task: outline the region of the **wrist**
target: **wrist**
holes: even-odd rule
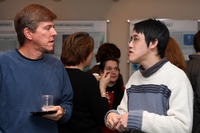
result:
[[[105,95],[106,95],[106,92],[103,92],[100,94]]]
[[[107,97],[107,93],[105,92],[101,92],[101,96],[103,97]]]
[[[66,109],[62,107],[61,106],[62,110],[62,117],[61,118],[65,117],[66,113]]]

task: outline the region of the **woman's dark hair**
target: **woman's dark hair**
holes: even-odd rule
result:
[[[193,43],[194,48],[196,52],[200,52],[200,31],[199,31],[195,34],[194,38]]]
[[[119,48],[114,44],[112,43],[107,43],[109,42],[102,44],[99,48],[96,55],[95,54],[96,60],[96,62],[100,62],[106,58],[111,56],[119,59],[121,57],[121,53]]]
[[[102,61],[101,62],[99,66],[101,72],[102,71],[103,71],[105,67],[106,62],[109,61],[115,61],[118,65],[119,67],[119,60],[116,58],[111,56],[106,58]]]

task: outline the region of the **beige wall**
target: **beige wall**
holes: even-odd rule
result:
[[[32,3],[36,3],[44,5],[52,9],[58,16],[58,20],[105,20],[109,19],[111,23],[108,23],[108,41],[114,43],[121,49],[122,55],[120,62],[121,73],[122,73],[125,83],[127,82],[129,77],[129,73],[127,61],[128,57],[127,55],[128,49],[127,44],[127,40],[129,37],[129,25],[127,22],[128,19],[132,20],[135,19],[144,19],[154,17],[159,18],[182,19],[200,19],[200,0],[119,0],[117,3],[112,0],[62,0],[59,2],[54,2],[60,0],[0,0],[0,20],[8,20],[13,19],[17,11],[21,8],[27,4]]]

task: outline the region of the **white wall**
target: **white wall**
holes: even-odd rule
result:
[[[120,62],[121,73],[122,73],[125,83],[126,83],[129,77],[128,64],[126,63],[128,58],[127,55],[128,49],[127,44],[127,40],[129,37],[129,23],[127,23],[128,18],[129,20],[137,19],[144,19],[154,17],[159,18],[182,19],[200,19],[200,0],[119,0],[117,3],[112,0],[62,0],[59,2],[55,2],[56,0],[12,0],[0,0],[0,20],[8,20],[13,19],[17,11],[24,6],[30,3],[36,3],[41,4],[50,8],[57,14],[59,20],[105,20],[109,19],[111,23],[108,23],[108,36],[107,41],[114,43],[121,49],[122,54]]]

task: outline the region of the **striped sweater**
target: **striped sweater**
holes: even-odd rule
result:
[[[122,100],[116,111],[117,113],[122,114],[128,112],[128,119],[127,126],[131,133],[140,131],[148,133],[190,133],[192,128],[193,106],[193,93],[191,85],[185,73],[180,69],[175,66],[165,59],[164,59],[159,62],[150,68],[146,70],[141,69],[133,73],[126,85],[126,89]],[[109,111],[112,112],[113,110]]]

